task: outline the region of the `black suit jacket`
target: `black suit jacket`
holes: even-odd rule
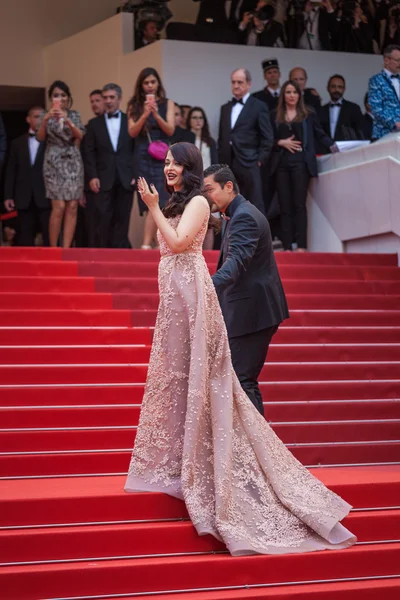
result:
[[[264,89],[254,93],[253,96],[267,105],[270,113],[275,109],[277,108],[279,97],[274,97],[270,92],[266,86]]]
[[[29,208],[32,198],[38,208],[50,208],[50,200],[46,198],[45,186],[43,176],[43,163],[44,159],[45,143],[40,143],[35,159],[35,163],[31,166],[29,150],[28,134],[24,134],[11,142],[10,153],[6,171],[5,182],[5,199],[13,199],[17,210],[23,210]]]
[[[225,10],[225,0],[192,0],[195,2],[200,2],[200,6],[199,11],[197,18],[196,25],[206,25],[211,22],[214,26],[223,27],[228,27],[228,19]]]
[[[242,196],[238,195],[229,206],[226,213],[229,217],[223,238],[217,272],[212,278],[216,289],[230,339],[280,324],[283,320],[289,317],[288,307],[273,252],[271,235],[268,221],[259,210]]]
[[[316,155],[315,140],[327,150],[334,144],[333,140],[327,135],[320,125],[318,117],[315,112],[311,111],[302,123],[302,145],[304,158],[311,176],[317,176],[318,174]],[[272,175],[275,172],[279,164],[285,150],[275,143],[269,165],[269,170]],[[271,119],[274,132],[274,136],[275,142],[279,139],[277,131],[276,112],[271,113]]]
[[[367,113],[366,112],[363,116],[363,124],[364,138],[367,140],[371,140],[372,136],[373,124],[373,118]]]
[[[195,135],[191,130],[185,129],[179,126],[178,125],[175,129],[174,134],[171,136],[170,141],[171,144],[182,142],[196,143],[195,142]]]
[[[359,140],[364,139],[364,130],[363,117],[359,105],[355,103],[342,99],[342,107],[341,107],[335,131],[334,141]],[[330,103],[329,103],[320,108],[319,115],[320,123],[328,136],[331,136],[330,127]]]
[[[276,44],[279,39],[284,43],[285,37],[284,29],[281,23],[280,23],[272,19],[269,20],[264,29],[258,36],[256,45],[260,47],[272,47]],[[252,29],[251,23],[244,31],[240,31],[238,35],[239,43],[243,44],[247,44],[248,37]]]
[[[219,155],[219,162],[230,165],[232,161],[232,149],[236,158],[241,165],[245,167],[249,167],[254,166],[258,162],[265,163],[273,144],[273,134],[269,117],[267,106],[256,98],[250,96],[247,100],[237,120],[233,129],[231,129],[231,113],[233,106],[233,102],[231,101],[222,106],[220,116],[218,145]]]
[[[328,13],[326,9],[321,6],[319,10],[318,35],[322,50],[333,50],[337,49],[340,25],[335,12]],[[288,47],[297,48],[300,40],[305,30],[305,22],[303,12],[300,12],[288,18],[286,23],[288,42]]]
[[[125,113],[121,113],[121,123],[117,151],[114,151],[110,138],[105,119],[108,117],[103,115],[89,121],[87,128],[83,150],[86,175],[88,181],[97,177],[100,181],[101,191],[109,191],[113,187],[117,174],[123,187],[128,191],[132,190],[131,182],[134,176],[133,158],[134,140],[129,136],[127,126],[127,117]]]
[[[303,97],[304,103],[307,107],[312,108],[318,114],[319,111],[321,107],[321,100],[319,96],[314,93],[312,88],[306,88],[304,91]]]

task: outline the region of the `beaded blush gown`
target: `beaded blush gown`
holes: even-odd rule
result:
[[[232,555],[297,553],[327,549],[342,549],[354,544],[357,538],[340,523],[351,509],[350,505],[326,487],[298,462],[273,431],[242,390],[232,366],[227,333],[215,289],[202,253],[202,243],[207,230],[208,218],[188,249],[181,254],[173,254],[160,234],[159,294],[160,300],[146,386],[136,438],[125,488],[127,492],[147,491],[163,492],[184,500],[192,522],[200,535],[210,534],[223,541]],[[180,216],[168,220],[176,229]]]

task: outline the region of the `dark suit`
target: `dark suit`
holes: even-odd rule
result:
[[[222,244],[217,273],[212,278],[216,289],[226,325],[231,349],[233,365],[242,387],[261,414],[263,414],[262,399],[257,380],[265,361],[270,341],[282,321],[289,317],[288,309],[284,292],[273,253],[271,235],[267,219],[249,202],[242,196],[238,194],[231,203],[225,213],[230,219],[227,223]]]
[[[254,93],[253,96],[259,100],[263,102],[268,106],[269,112],[272,112],[272,110],[276,109],[278,104],[279,96],[275,96],[271,94],[271,93],[266,86],[264,89]]]
[[[133,188],[131,184],[133,177],[133,156],[134,140],[128,135],[127,124],[127,117],[125,113],[121,113],[121,121],[117,148],[115,152],[111,142],[106,123],[107,115],[94,118],[88,124],[84,148],[85,166],[88,182],[97,177],[100,181],[100,193],[92,194],[90,200],[92,204],[90,210],[93,222],[93,231],[89,233],[89,244],[98,247],[129,248],[128,234],[129,222],[133,198]]]
[[[204,41],[218,43],[237,43],[237,37],[236,30],[232,29],[227,17],[225,10],[225,0],[192,0],[195,2],[200,2],[200,6],[195,27],[195,39],[198,41]]]
[[[371,115],[367,113],[366,112],[363,116],[363,124],[364,138],[367,140],[371,140],[372,138],[373,123],[374,121]]]
[[[43,238],[44,245],[49,246],[49,237],[48,230],[51,205],[50,200],[46,198],[43,176],[43,167],[45,143],[39,144],[34,163],[31,164],[29,148],[29,135],[25,134],[12,141],[9,158],[6,171],[5,182],[5,199],[13,199],[18,212],[16,244],[20,246],[33,246],[37,227],[39,223]]]
[[[279,125],[276,120],[276,112],[271,113],[271,119],[274,132],[275,143],[269,165],[271,175],[276,173],[276,185],[281,214],[282,242],[286,250],[291,249],[294,231],[297,244],[301,248],[307,248],[307,217],[306,202],[310,176],[317,176],[318,172],[315,145],[315,139],[328,150],[333,144],[333,140],[326,135],[319,122],[317,115],[313,111],[297,126],[301,134],[302,151],[292,154],[277,144],[278,140],[287,136],[280,136],[278,131]]]
[[[328,13],[326,9],[320,6],[318,21],[318,36],[321,46],[321,50],[335,50],[337,47],[340,24],[337,20],[335,12]],[[286,25],[288,34],[288,47],[293,48],[297,48],[300,40],[305,30],[306,23],[305,21],[303,12],[300,13],[288,18]]]
[[[303,96],[304,104],[310,108],[312,108],[317,114],[321,107],[321,101],[320,96],[316,95],[312,88],[305,88]]]
[[[255,45],[261,47],[274,47],[278,40],[280,40],[284,43],[285,37],[283,25],[278,22],[272,19],[270,19],[266,24],[264,30],[260,33],[257,36]],[[238,35],[239,43],[243,44],[247,44],[249,35],[253,29],[253,25],[249,23],[249,25],[244,31],[240,31]]]
[[[229,165],[238,181],[241,191],[260,211],[264,212],[261,178],[259,163],[264,166],[268,157],[273,144],[273,135],[268,110],[265,104],[251,96],[247,100],[232,130],[231,127],[231,113],[234,105],[232,101],[222,106],[220,116],[218,145],[219,155],[219,162]]]
[[[334,137],[334,141],[359,140],[364,139],[363,118],[359,105],[355,103],[342,99],[341,101],[342,105],[336,126]],[[330,103],[323,105],[319,112],[319,117],[321,125],[328,136],[331,136],[330,119]]]

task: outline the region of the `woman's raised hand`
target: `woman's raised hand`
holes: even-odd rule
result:
[[[150,183],[150,187],[145,179],[139,176],[138,183],[138,190],[140,194],[142,199],[149,209],[155,208],[159,203],[159,195],[154,185]]]

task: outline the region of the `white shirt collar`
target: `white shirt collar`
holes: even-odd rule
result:
[[[249,93],[248,93],[241,99],[243,104],[245,104],[249,98],[251,94]]]
[[[391,72],[387,69],[383,69],[384,71],[388,76],[389,78],[393,77],[391,76],[396,74]]]

